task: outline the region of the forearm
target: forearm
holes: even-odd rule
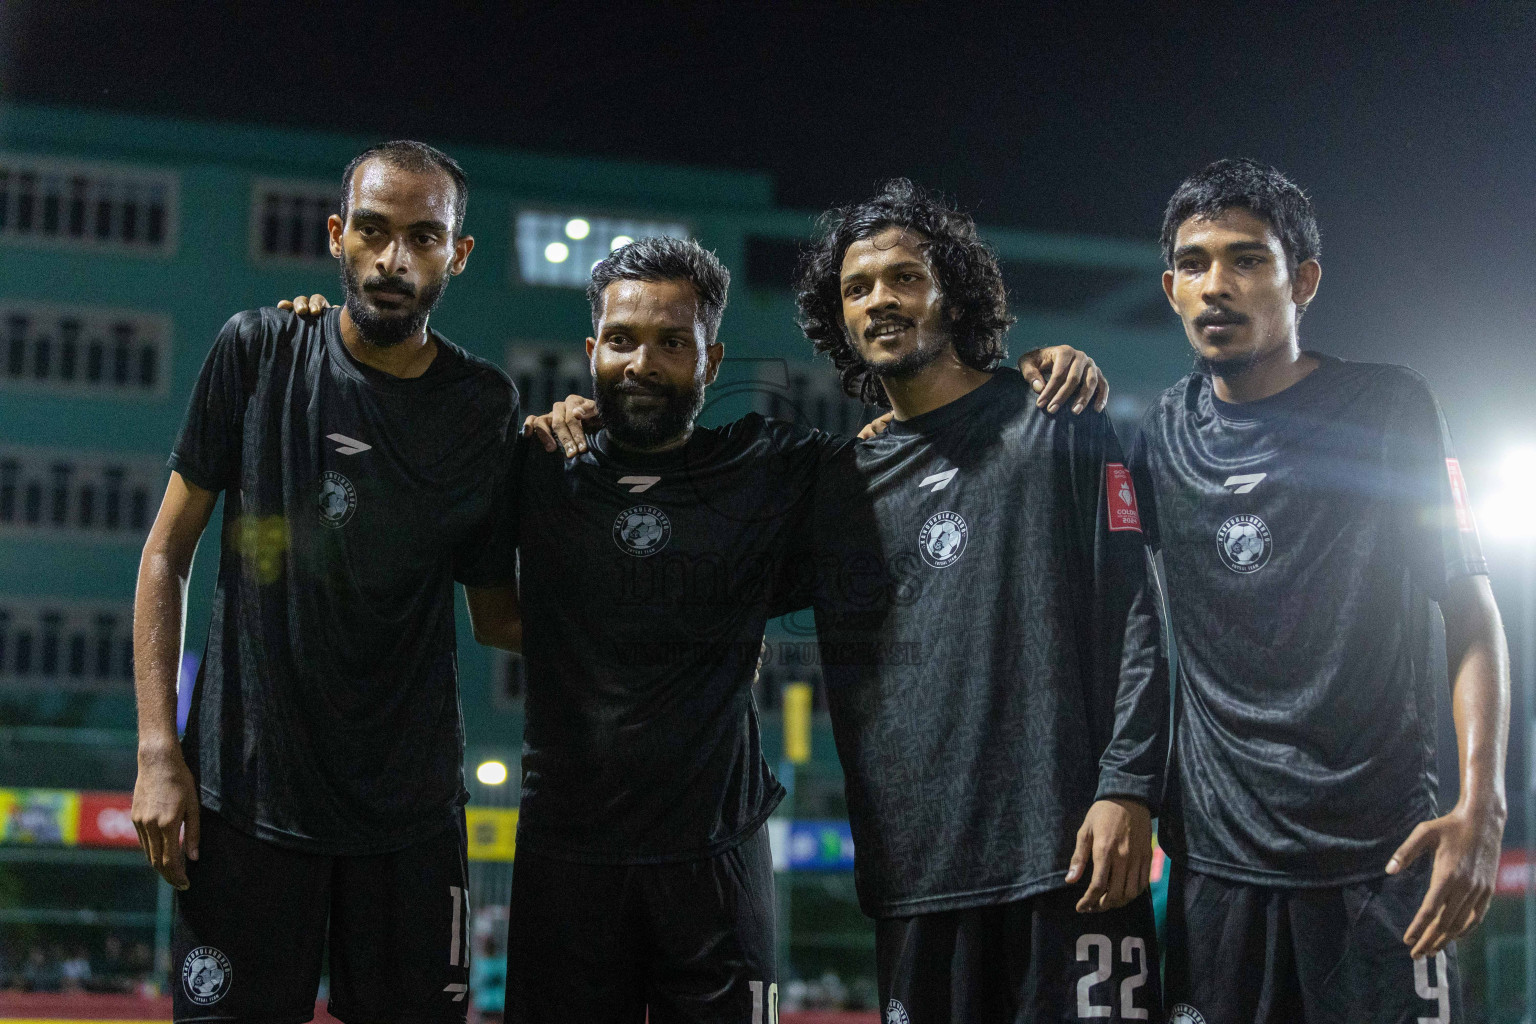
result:
[[[1498,613],[1489,595],[1485,601],[1477,602],[1468,609],[1453,609],[1447,616],[1447,648],[1457,742],[1461,792],[1459,804],[1480,813],[1492,813],[1502,822],[1507,812],[1504,780],[1510,703],[1509,660],[1507,645]]]
[[[147,547],[140,566],[134,614],[134,663],[140,758],[160,756],[177,749],[177,683],[183,638],[188,565],[182,569],[166,552]]]

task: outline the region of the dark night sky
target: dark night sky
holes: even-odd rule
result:
[[[619,17],[576,5],[365,4],[155,4],[124,0],[0,0],[0,89],[19,99],[456,141],[501,143],[534,150],[752,168],[773,173],[781,204],[812,209],[862,195],[876,179],[901,172],[951,193],[986,223],[1153,238],[1165,198],[1183,175],[1220,155],[1254,155],[1280,166],[1314,195],[1323,228],[1325,273],[1321,295],[1303,326],[1306,343],[1346,356],[1410,363],[1435,381],[1463,443],[1492,452],[1520,433],[1536,437],[1536,189],[1536,3],[1325,5],[1136,6],[1128,18],[1108,6],[712,5],[695,13],[634,3]]]

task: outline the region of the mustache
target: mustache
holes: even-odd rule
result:
[[[897,315],[889,315],[879,319],[873,320],[867,325],[864,334],[867,339],[871,338],[881,330],[889,326],[906,327],[913,327],[915,322],[905,316]]]
[[[388,277],[376,275],[365,280],[362,285],[363,291],[384,291],[401,294],[407,297],[415,297],[416,291],[414,287],[402,278]]]
[[[1248,323],[1250,319],[1247,315],[1220,307],[1211,307],[1203,311],[1194,318],[1193,323],[1198,327],[1225,325],[1239,325]]]
[[[617,393],[628,395],[669,395],[674,393],[677,389],[661,384],[648,384],[629,379],[625,379],[612,386],[612,390]]]

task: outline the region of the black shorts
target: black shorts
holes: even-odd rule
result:
[[[876,946],[880,1003],[885,1024],[976,1024],[990,1022],[1146,1021],[1155,1024],[1163,1019],[1157,943],[1150,895],[1145,893],[1123,908],[1099,913],[1079,913],[1074,906],[1086,887],[1080,885],[1002,904],[876,921]]]
[[[591,865],[553,859],[520,849],[515,860],[509,920],[506,1018],[509,1024],[640,1024],[649,1018],[649,1024],[742,1024],[777,1021],[773,871],[766,829],[761,829],[739,845],[710,859],[649,865]]]
[[[328,934],[331,985],[329,1012],[343,1022],[461,1022],[466,1018],[469,973],[467,865],[463,814],[456,825],[403,850],[383,855],[335,857],[300,852],[249,836],[205,808],[201,811],[200,858],[186,864],[190,889],[176,894],[171,980],[175,1021],[305,1022],[313,1017]]]
[[[1433,859],[1426,855],[1400,875],[1347,886],[1324,888],[1277,888],[1230,882],[1174,865],[1171,875],[1165,938],[1167,950],[1166,983],[1172,1024],[1260,1024],[1266,1022],[1321,1024],[1447,1024],[1464,1020],[1454,944],[1431,958],[1412,959],[1402,938],[1426,895]]]

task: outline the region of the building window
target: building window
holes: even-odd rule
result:
[[[0,302],[0,390],[40,391],[83,397],[163,397],[168,391],[171,350],[171,320],[165,316],[143,312],[29,303]]]
[[[573,213],[524,210],[517,213],[515,222],[516,258],[515,279],[527,284],[585,288],[589,280],[592,266],[615,248],[637,238],[658,236],[689,237],[687,224],[604,217]]]
[[[160,458],[29,447],[0,444],[0,538],[60,540],[78,542],[144,542],[168,472]]]
[[[259,262],[280,260],[313,263],[332,261],[327,224],[329,216],[339,212],[339,186],[323,182],[257,179],[253,186],[250,229],[252,257]]]
[[[132,607],[130,603],[74,602],[0,595],[0,687],[45,687],[51,690],[131,690],[133,683]]]
[[[513,342],[508,345],[506,356],[506,368],[518,391],[523,413],[527,415],[538,415],[548,412],[553,404],[575,393],[591,398],[592,392],[589,364],[582,349],[574,344],[559,348],[546,344]]]
[[[32,156],[0,154],[0,240],[90,250],[166,255],[175,251],[178,214],[178,178],[172,171],[122,166],[68,162]]]

